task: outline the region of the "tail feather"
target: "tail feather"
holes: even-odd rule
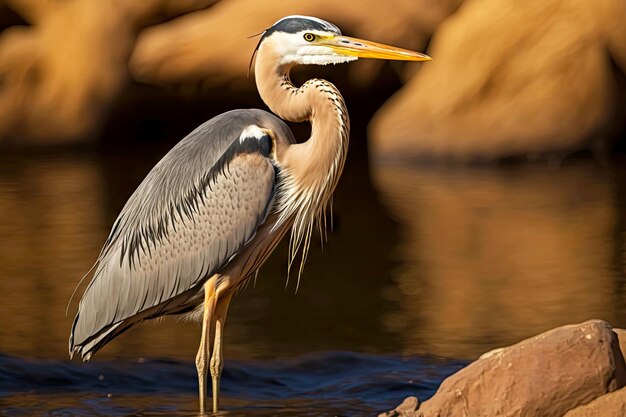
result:
[[[96,334],[78,343],[75,343],[74,337],[74,329],[80,317],[78,314],[74,321],[69,341],[69,350],[70,360],[76,353],[84,362],[88,361],[94,353],[115,337],[130,327],[130,325],[120,329],[120,327],[123,323],[123,321],[108,326]]]
[[[76,340],[77,330],[81,320],[81,312],[79,306],[79,311],[74,320],[71,331],[69,341],[69,354],[71,359],[74,355],[79,355],[83,361],[89,361],[91,356],[113,339],[129,329],[134,325],[144,320],[158,317],[164,315],[169,315],[182,314],[191,311],[200,303],[203,298],[203,294],[202,285],[198,288],[194,288],[160,304],[140,312],[139,313],[114,323],[108,324],[97,331],[87,335],[84,328],[78,331],[80,340]]]

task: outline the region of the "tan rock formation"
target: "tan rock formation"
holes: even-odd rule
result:
[[[612,61],[626,74],[626,3],[621,0],[601,0],[592,2],[585,0],[517,0],[504,3],[498,0],[468,0],[437,31],[428,53],[434,58],[433,62],[425,64],[417,76],[380,109],[370,126],[371,148],[376,158],[403,158],[440,157],[462,159],[478,159],[530,154],[549,151],[578,149],[586,146],[591,138],[601,137],[611,123],[624,123],[616,119],[615,90]]]
[[[108,110],[128,80],[127,62],[133,47],[137,29],[150,22],[161,21],[188,11],[207,6],[211,0],[187,0],[174,4],[164,0],[154,0],[137,2],[121,0],[9,0],[8,5],[32,25],[8,28],[0,38],[0,78],[2,82],[0,92],[0,140],[13,139],[28,142],[68,142],[85,139],[96,133]]]

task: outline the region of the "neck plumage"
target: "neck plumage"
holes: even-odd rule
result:
[[[285,120],[295,122],[310,121],[312,127],[310,139],[300,144],[290,146],[284,161],[279,162],[291,164],[290,168],[299,181],[309,183],[325,180],[331,171],[338,178],[343,167],[347,151],[349,135],[349,122],[347,110],[342,95],[332,83],[319,79],[311,79],[298,88],[294,86],[289,77],[290,66],[281,66],[277,57],[267,56],[260,51],[257,60],[255,70],[257,87],[262,99],[274,113]],[[333,181],[332,188],[337,184]]]
[[[273,112],[285,120],[295,122],[310,121],[312,126],[310,138],[306,142],[290,145],[283,149],[277,149],[277,163],[281,171],[281,183],[277,204],[277,208],[280,215],[279,222],[293,221],[290,257],[290,265],[301,245],[303,250],[301,269],[305,260],[315,222],[317,222],[321,234],[324,235],[326,217],[325,212],[342,171],[347,153],[349,141],[349,122],[347,110],[342,96],[332,83],[319,79],[311,79],[298,88],[294,86],[289,77],[289,66],[279,65],[280,57],[267,55],[260,50],[256,60],[255,71],[257,87],[263,100]]]

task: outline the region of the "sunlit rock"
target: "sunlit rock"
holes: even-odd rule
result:
[[[32,25],[7,28],[0,37],[0,141],[11,139],[22,142],[58,143],[93,139],[110,108],[128,81],[128,59],[133,48],[137,30],[144,25],[162,21],[185,12],[211,4],[208,0],[187,0],[175,3],[163,0],[138,1],[105,0],[39,1],[25,0],[10,0],[8,5]]]
[[[557,328],[514,345],[485,355],[467,367],[445,380],[432,398],[421,405],[416,415],[421,417],[440,416],[452,417],[465,415],[496,416],[560,417],[568,410],[624,386],[626,366],[619,350],[617,338],[607,323],[600,321],[591,321],[585,323]]]
[[[604,140],[617,127],[624,129],[622,105],[617,102],[619,84],[613,71],[626,72],[626,4],[621,0],[602,0],[594,2],[579,0],[518,0],[504,3],[498,0],[473,0],[465,2],[438,30],[427,52],[434,60],[424,64],[413,80],[383,106],[370,124],[371,148],[376,158],[421,158],[486,159],[585,148],[594,140]]]
[[[463,369],[444,380],[434,396],[420,405],[417,411],[404,415],[419,417],[461,417],[470,416],[493,417],[507,416],[512,417],[562,417],[566,412],[600,397],[600,401],[607,401],[617,397],[626,382],[626,366],[618,344],[617,336],[605,321],[593,320],[579,324],[560,327],[520,342],[514,345],[489,352]],[[604,414],[572,414],[572,416],[615,416],[624,414],[609,414],[610,409],[606,409]],[[615,394],[602,396],[615,390]]]

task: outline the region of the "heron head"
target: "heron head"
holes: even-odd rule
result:
[[[281,19],[263,33],[256,50],[270,50],[279,57],[281,65],[309,64],[323,65],[343,63],[356,60],[360,58],[372,58],[392,60],[415,61],[426,61],[432,59],[424,54],[365,40],[343,36],[339,28],[333,24],[318,18],[306,16],[293,15]]]

